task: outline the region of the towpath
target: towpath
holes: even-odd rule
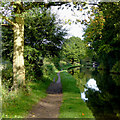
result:
[[[57,82],[53,81],[55,82],[51,83],[47,90],[48,95],[47,96],[47,97],[41,100],[40,101],[39,103],[34,106],[33,107],[28,116],[26,117],[29,118],[58,118],[59,114],[60,107],[62,102],[62,88],[60,76],[60,70],[57,75],[58,75],[58,79]]]

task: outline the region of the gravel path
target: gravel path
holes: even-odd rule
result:
[[[51,83],[47,90],[48,95],[47,96],[47,97],[41,100],[37,105],[33,106],[33,107],[28,116],[26,117],[29,118],[58,118],[59,114],[59,110],[61,105],[62,97],[62,88],[60,76],[60,72],[58,72],[58,79],[56,83],[55,82]]]

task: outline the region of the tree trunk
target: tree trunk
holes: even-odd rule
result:
[[[25,74],[24,59],[24,17],[17,16],[15,19],[16,20],[16,24],[13,28],[14,32],[14,46],[13,61],[13,82],[14,80],[13,85],[15,89],[21,86],[25,86]]]

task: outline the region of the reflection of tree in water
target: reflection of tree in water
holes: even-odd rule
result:
[[[120,120],[120,101],[119,103],[120,99],[120,95],[119,97],[120,89],[120,84],[118,84],[118,82],[120,79],[118,79],[118,75],[114,76],[113,75],[109,75],[107,72],[103,72],[99,73],[95,72],[94,71],[93,76],[97,83],[97,85],[100,90],[101,91],[96,91],[92,89],[88,89],[87,93],[86,94],[86,95],[88,99],[87,103],[88,107],[92,110],[93,113],[96,118],[96,120]],[[113,78],[115,79],[112,79]]]
[[[72,76],[73,74],[73,76],[76,80],[76,83],[79,88],[81,93],[84,92],[85,85],[89,79],[90,77],[91,79],[91,71],[86,69],[87,68],[73,68],[75,69],[70,69],[69,72]]]

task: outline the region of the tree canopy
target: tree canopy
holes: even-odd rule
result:
[[[58,54],[65,39],[65,35],[67,35],[66,30],[62,28],[62,27],[56,20],[56,16],[53,14],[51,14],[50,10],[44,10],[39,8],[36,12],[36,16],[34,17],[26,17],[25,20],[25,45],[28,45],[37,49],[38,50],[40,50],[43,56],[49,54],[53,56]],[[42,12],[42,16],[40,12],[40,10]]]
[[[111,69],[120,58],[119,54],[120,50],[119,48],[120,40],[120,34],[118,28],[119,30],[119,24],[120,16],[119,18],[120,7],[120,3],[116,2],[111,2],[113,3],[100,3],[95,14],[95,15],[94,19],[91,19],[90,23],[85,30],[84,39],[87,44],[89,44],[89,46],[88,47],[94,51],[96,56],[96,60],[101,63],[102,67],[105,67],[107,69]]]
[[[71,59],[75,60],[73,59],[75,59],[79,61],[81,59],[83,59],[86,53],[84,41],[83,41],[78,37],[73,37],[75,36],[71,37],[65,41],[64,45],[63,46],[63,54],[66,58]]]

